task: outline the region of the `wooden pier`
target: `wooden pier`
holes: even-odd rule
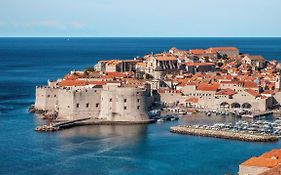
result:
[[[192,126],[176,126],[170,128],[170,132],[174,133],[190,135],[197,136],[210,137],[226,139],[238,140],[242,141],[253,142],[275,142],[279,140],[279,137],[275,136],[268,135],[254,134],[249,133],[245,132],[240,132],[242,131],[236,132],[228,131],[216,130],[206,129],[196,128]]]

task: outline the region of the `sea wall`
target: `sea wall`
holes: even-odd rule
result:
[[[83,89],[60,89],[58,99],[58,106],[59,110],[58,115],[58,119],[63,120],[75,120],[85,118],[98,118],[100,111],[100,104],[101,98],[100,96],[102,88],[87,88]]]
[[[276,136],[262,135],[254,134],[239,132],[224,131],[216,130],[212,130],[195,128],[191,126],[176,126],[170,128],[170,132],[182,134],[198,136],[211,137],[227,139],[239,140],[243,141],[256,142],[273,142],[278,141],[279,138]]]
[[[38,110],[56,110],[56,107],[58,103],[58,94],[59,88],[54,88],[46,86],[37,86],[36,88],[36,92],[35,109]]]

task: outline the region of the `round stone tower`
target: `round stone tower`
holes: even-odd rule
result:
[[[147,112],[146,100],[147,100],[146,96],[147,92],[144,90],[139,88],[131,87],[126,87],[110,86],[104,88],[101,93],[101,109],[99,118],[102,119],[109,121],[113,121],[136,122],[144,122],[149,120]]]

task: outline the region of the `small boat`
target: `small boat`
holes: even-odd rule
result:
[[[166,121],[162,118],[158,119],[157,118],[157,122],[162,122]]]

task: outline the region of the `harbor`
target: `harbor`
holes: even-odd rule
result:
[[[170,132],[174,133],[190,135],[197,136],[210,137],[226,139],[237,140],[251,142],[275,142],[279,140],[279,137],[277,136],[272,135],[268,134],[262,134],[252,133],[245,131],[224,130],[222,129],[213,129],[212,127],[204,126],[192,126],[184,125],[180,125],[178,126],[174,126],[170,128]]]

